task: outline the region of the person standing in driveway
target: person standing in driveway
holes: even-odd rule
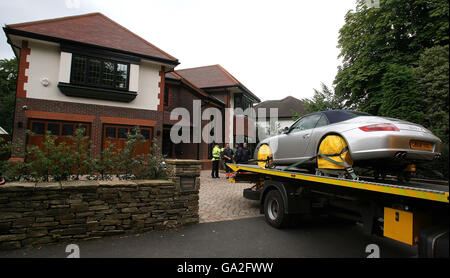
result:
[[[246,143],[242,144],[244,145],[240,144],[236,152],[235,160],[237,164],[244,164],[248,162],[249,160],[250,154]]]
[[[242,159],[241,163],[248,163],[248,162],[250,158],[250,150],[248,148],[247,143],[244,143],[243,145],[242,152],[242,156],[241,161]]]
[[[240,164],[242,160],[242,150],[243,148],[241,144],[237,144],[236,152],[235,155],[234,159],[236,164]]]
[[[226,178],[228,179],[232,174],[232,169],[225,164],[229,163],[233,163],[233,157],[234,153],[229,144],[226,144],[225,148],[222,154],[224,160],[226,172]]]
[[[219,162],[221,158],[221,150],[218,144],[215,144],[215,145],[212,152],[212,170],[211,174],[212,178],[219,178]]]

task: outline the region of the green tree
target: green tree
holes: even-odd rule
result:
[[[406,66],[392,64],[388,68],[387,72],[383,76],[381,86],[383,95],[382,96],[379,114],[383,116],[387,116],[410,121],[417,123],[422,123],[424,118],[423,109],[423,105],[421,101],[419,101],[420,97],[419,93],[415,88],[415,83],[412,69]]]
[[[17,84],[18,68],[18,63],[16,58],[11,59],[4,59],[0,60],[0,126],[4,128],[8,133],[12,132],[15,96]]]
[[[437,46],[427,49],[420,57],[418,67],[413,70],[417,85],[417,89],[420,95],[419,98],[424,105],[424,125],[430,129],[436,135],[442,139],[444,143],[449,144],[449,56],[449,45],[444,46]]]
[[[342,65],[338,67],[338,72],[334,82],[336,95],[341,99],[345,99],[344,107],[356,107],[364,111],[377,115],[383,103],[384,93],[382,84],[385,74],[393,70],[391,65],[407,66],[412,68],[417,66],[420,55],[428,48],[438,45],[447,45],[449,40],[448,33],[449,5],[447,0],[436,0],[432,1],[418,0],[380,0],[380,8],[367,8],[365,0],[358,0],[356,10],[348,12],[345,17],[345,24],[340,30],[338,46],[341,50],[340,57],[343,61]]]
[[[342,109],[343,105],[342,101],[336,96],[335,92],[323,83],[321,83],[321,90],[314,89],[314,94],[312,99],[303,99],[304,105],[305,103],[306,111],[309,113],[320,111],[333,110],[338,109]]]

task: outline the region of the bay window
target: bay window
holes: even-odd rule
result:
[[[129,64],[115,61],[89,57],[85,56],[74,55],[72,59],[71,76],[71,84],[78,85],[91,86],[110,89],[124,90],[128,90],[129,84]]]

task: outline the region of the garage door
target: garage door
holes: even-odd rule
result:
[[[129,133],[133,134],[135,131],[135,127],[131,126],[115,125],[104,125],[103,136],[103,150],[108,144],[108,143],[112,144],[116,150],[120,150],[125,148],[125,144],[127,140],[127,134]],[[139,145],[134,155],[149,154],[151,150],[152,131],[152,127],[139,127],[141,133],[144,137],[145,141],[144,143]]]
[[[69,136],[75,135],[75,131],[78,127],[84,129],[84,135],[90,137],[90,124],[85,123],[73,122],[52,121],[32,119],[30,122],[30,129],[33,133],[33,135],[28,136],[28,140],[27,144],[32,145],[38,146],[42,150],[44,146],[45,135],[48,131],[52,135],[57,136],[56,141],[57,144],[64,142],[69,145],[73,143]]]

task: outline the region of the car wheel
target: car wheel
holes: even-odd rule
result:
[[[269,191],[265,197],[264,206],[264,211],[266,222],[272,226],[276,228],[284,228],[288,226],[291,222],[291,216],[285,213],[284,203],[281,195],[278,190]]]
[[[344,138],[338,135],[328,135],[320,142],[318,150],[317,155],[322,154],[338,154],[342,152],[348,146]],[[317,159],[317,168],[320,169],[345,170],[345,167],[341,165],[333,163],[323,158],[319,157]],[[340,157],[336,156],[328,157],[333,160],[341,163],[345,161],[349,166],[353,166],[353,160],[351,157],[349,150],[343,152]]]
[[[258,161],[258,166],[262,168],[273,168],[272,152],[270,146],[265,144],[263,145],[261,145],[258,149],[257,157]]]

